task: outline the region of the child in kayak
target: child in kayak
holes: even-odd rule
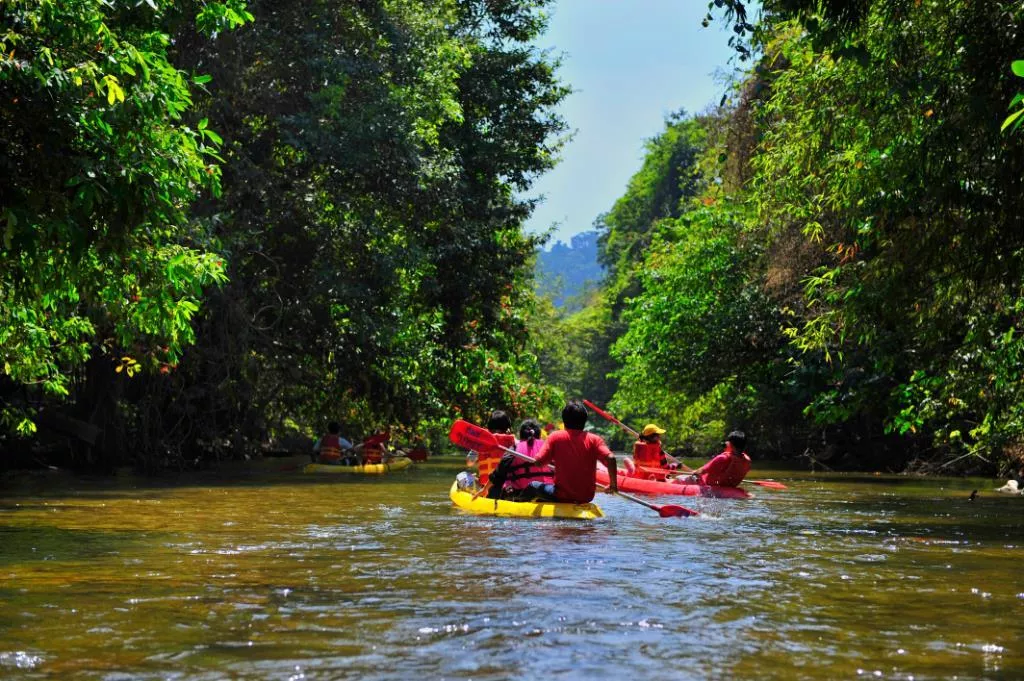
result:
[[[488,496],[500,493],[501,485],[497,485],[495,490],[488,487],[492,475],[498,467],[505,453],[500,447],[484,451],[471,451],[467,457],[467,467],[477,466],[478,472],[478,483],[481,488],[488,488]],[[491,432],[499,445],[511,449],[515,447],[515,438],[512,432],[512,422],[507,413],[501,410],[494,410],[487,423],[487,430]]]
[[[548,467],[539,465],[505,452],[500,463],[491,476],[492,485],[488,498],[502,498],[516,500],[534,496],[528,491],[532,482],[550,484],[554,482],[553,475]],[[519,439],[514,447],[517,452],[534,459],[542,448],[541,429],[540,424],[532,419],[526,419],[521,425],[519,431]]]
[[[561,412],[565,429],[552,433],[544,442],[537,456],[537,464],[550,464],[554,466],[554,483],[531,482],[528,488],[536,498],[578,504],[588,503],[594,498],[596,487],[595,475],[597,461],[604,463],[609,472],[609,492],[617,491],[617,473],[616,460],[601,437],[583,430],[588,417],[587,408],[578,400],[571,400]]]
[[[724,444],[725,450],[688,476],[676,480],[681,483],[686,484],[697,483],[703,485],[725,487],[738,487],[751,468],[751,459],[745,451],[746,439],[744,432],[736,430],[729,433]]]

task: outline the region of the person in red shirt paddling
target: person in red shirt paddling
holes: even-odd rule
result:
[[[591,502],[595,495],[596,485],[596,465],[599,460],[608,468],[610,481],[609,492],[617,492],[617,471],[615,458],[601,437],[583,430],[589,414],[580,400],[571,400],[562,411],[564,429],[550,434],[544,442],[536,459],[538,464],[550,464],[554,466],[554,484],[547,484],[537,481],[531,483],[529,489],[533,491],[538,499],[548,499],[559,502],[581,504]]]
[[[742,431],[733,431],[728,435],[724,444],[726,449],[685,478],[680,479],[681,482],[723,487],[738,487],[751,468],[751,460],[744,450],[746,445],[746,437]]]

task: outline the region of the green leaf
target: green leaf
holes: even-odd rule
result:
[[[1011,67],[1013,73],[1019,77],[1024,77],[1024,60],[1016,60],[1012,62]]]
[[[192,79],[194,84],[203,85],[212,81],[212,76],[208,74],[203,74],[199,75],[194,75]]]
[[[1001,127],[1001,132],[1005,131],[1009,127],[1017,122],[1016,125],[1019,125],[1018,119],[1024,114],[1024,108],[1022,108],[1012,114],[1005,119]]]

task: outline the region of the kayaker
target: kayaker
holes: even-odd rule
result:
[[[491,475],[491,489],[487,495],[491,498],[503,498],[522,501],[525,497],[533,497],[532,493],[528,492],[531,483],[536,482],[550,484],[555,481],[549,467],[539,465],[505,452],[498,466]],[[520,424],[519,437],[514,449],[519,453],[533,458],[537,456],[543,444],[541,437],[541,426],[536,420],[528,419]]]
[[[729,433],[724,443],[725,450],[696,470],[691,475],[677,479],[678,482],[723,487],[738,487],[751,468],[751,460],[748,454],[744,451],[746,446],[746,435],[741,431],[736,430]]]
[[[655,469],[675,469],[678,465],[667,456],[661,445],[661,437],[666,431],[653,423],[649,423],[642,430],[637,441],[633,444],[633,462],[638,466]]]
[[[379,464],[388,462],[394,457],[388,446],[391,436],[388,430],[379,431],[364,439],[360,446],[362,450],[362,464]]]
[[[328,432],[324,435],[314,444],[312,457],[315,462],[334,465],[340,465],[346,462],[351,454],[354,445],[348,440],[340,436],[340,425],[336,422],[329,422],[328,427]]]
[[[502,449],[496,448],[488,451],[471,452],[467,459],[467,466],[477,465],[478,473],[478,483],[483,488],[488,486],[491,475],[499,465],[505,453]],[[494,410],[488,420],[486,427],[494,436],[499,445],[511,449],[516,445],[515,437],[512,433],[512,421],[510,416],[502,410]],[[496,492],[500,492],[502,486],[498,485]]]
[[[562,411],[564,429],[552,433],[544,442],[537,456],[537,464],[550,464],[554,466],[554,483],[532,482],[529,486],[535,498],[548,499],[555,501],[580,504],[589,502],[594,498],[596,487],[595,475],[597,461],[603,462],[608,469],[610,478],[609,492],[617,491],[617,470],[615,458],[601,437],[583,430],[588,417],[586,407],[578,400],[571,400]]]

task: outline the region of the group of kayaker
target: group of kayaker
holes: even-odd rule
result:
[[[311,458],[314,463],[332,465],[355,466],[367,464],[385,463],[392,457],[392,453],[387,445],[391,435],[387,432],[379,432],[366,438],[362,443],[355,445],[349,440],[341,436],[340,424],[332,421],[328,426],[327,433],[317,440],[311,451]]]
[[[477,467],[479,478],[478,483],[490,498],[502,498],[520,501],[557,501],[582,504],[593,500],[596,487],[596,464],[599,460],[614,472],[615,458],[600,437],[583,431],[588,415],[581,401],[573,400],[562,411],[563,429],[550,433],[544,440],[542,428],[535,419],[527,419],[520,426],[518,439],[513,435],[511,418],[502,410],[493,412],[486,426],[499,445],[495,448],[477,452],[469,458]]]
[[[498,444],[496,448],[471,454],[471,462],[476,464],[479,477],[478,484],[489,498],[523,501],[555,501],[581,504],[591,501],[595,495],[597,464],[603,464],[607,470],[609,491],[617,491],[617,460],[600,436],[583,430],[589,416],[587,409],[579,400],[571,400],[562,411],[563,430],[557,430],[543,439],[543,430],[535,419],[527,419],[520,424],[518,439],[513,433],[512,420],[505,411],[494,411],[486,425]],[[724,443],[724,450],[704,465],[693,471],[663,451],[660,439],[665,430],[653,423],[645,426],[633,447],[632,457],[623,458],[625,477],[639,477],[686,485],[737,487],[750,469],[750,457],[745,453],[746,437],[740,430],[731,432]]]

